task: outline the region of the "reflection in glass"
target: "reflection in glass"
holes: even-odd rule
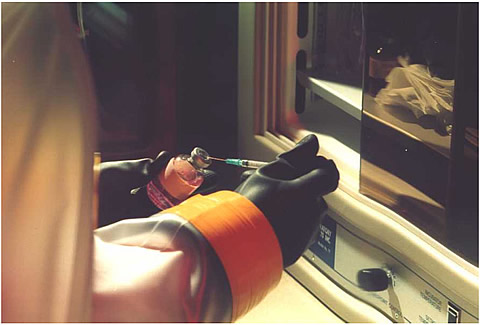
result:
[[[451,149],[454,114],[454,103],[457,45],[458,3],[370,3],[364,7],[366,50],[363,91],[362,131],[361,146],[361,192],[394,210],[434,238],[446,245],[452,241],[447,214],[450,181],[449,176],[452,158]],[[470,260],[479,261],[477,256],[465,256]],[[472,129],[478,133],[478,124]],[[476,147],[478,162],[478,143]]]
[[[327,80],[360,88],[362,84],[363,54],[363,22],[362,17],[363,3],[314,3],[314,29],[312,63],[313,69],[321,80]]]

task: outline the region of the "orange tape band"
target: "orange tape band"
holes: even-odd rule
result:
[[[223,265],[230,284],[232,295],[232,322],[247,312],[265,297],[268,292],[278,284],[283,270],[283,264],[281,250],[276,236],[270,224],[261,211],[252,203],[238,193],[227,191],[222,191],[206,196],[197,195],[188,199],[181,204],[165,211],[176,214],[187,220],[197,228],[210,243]]]

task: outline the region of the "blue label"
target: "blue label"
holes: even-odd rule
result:
[[[336,223],[333,219],[326,215],[320,226],[320,231],[316,241],[310,248],[310,249],[316,256],[320,258],[332,268],[334,268],[335,256],[336,229]]]

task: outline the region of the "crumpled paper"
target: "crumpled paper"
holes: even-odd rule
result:
[[[408,108],[418,118],[424,115],[431,115],[435,116],[445,111],[453,112],[453,102],[454,80],[445,80],[431,76],[427,66],[418,64],[414,64],[410,65],[404,64],[404,66],[393,68],[386,78],[387,87],[381,90],[377,95],[375,101],[379,104],[391,106],[399,106]]]

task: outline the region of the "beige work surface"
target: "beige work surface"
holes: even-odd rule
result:
[[[334,314],[318,300],[305,289],[288,274],[283,272],[281,280],[277,287],[271,292],[267,296],[263,301],[243,317],[238,320],[237,323],[343,323],[343,321]]]

